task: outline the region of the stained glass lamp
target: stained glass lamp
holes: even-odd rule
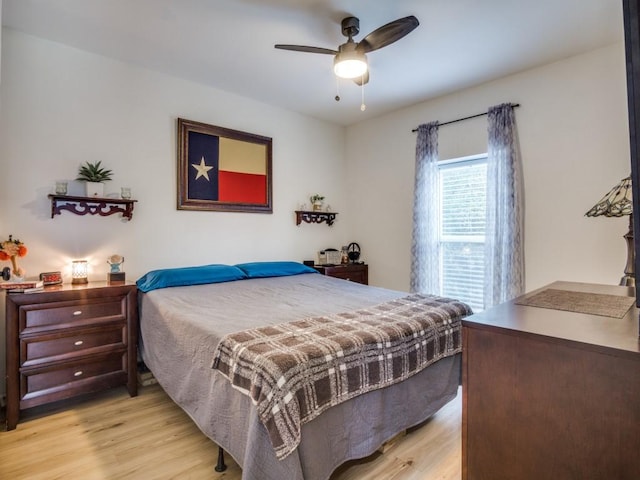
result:
[[[635,286],[635,256],[633,236],[632,186],[631,176],[623,179],[589,210],[585,215],[591,217],[601,216],[614,217],[629,216],[629,231],[624,235],[627,245],[627,260],[624,275],[621,280],[620,285],[627,286]]]

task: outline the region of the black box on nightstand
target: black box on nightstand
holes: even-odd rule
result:
[[[125,282],[125,272],[109,272],[108,275],[108,283],[111,285],[124,284]]]

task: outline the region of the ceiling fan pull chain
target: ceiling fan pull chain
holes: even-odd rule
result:
[[[336,75],[336,92],[335,101],[338,102],[339,102],[341,98],[340,99],[339,90],[339,79]]]
[[[360,109],[364,112],[366,109],[365,101],[364,96],[364,75],[362,76],[361,95],[361,105]]]

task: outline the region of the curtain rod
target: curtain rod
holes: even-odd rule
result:
[[[474,118],[487,115],[488,113],[489,112],[484,112],[482,113],[481,113],[453,120],[442,123],[439,123],[438,126],[442,126]],[[520,107],[520,104],[512,104],[512,107],[515,108]],[[418,130],[417,128],[412,130],[412,132],[416,132]]]

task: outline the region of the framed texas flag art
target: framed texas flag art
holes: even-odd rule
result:
[[[177,209],[189,210],[223,211],[272,213],[272,142],[271,138],[178,118],[178,170]]]

